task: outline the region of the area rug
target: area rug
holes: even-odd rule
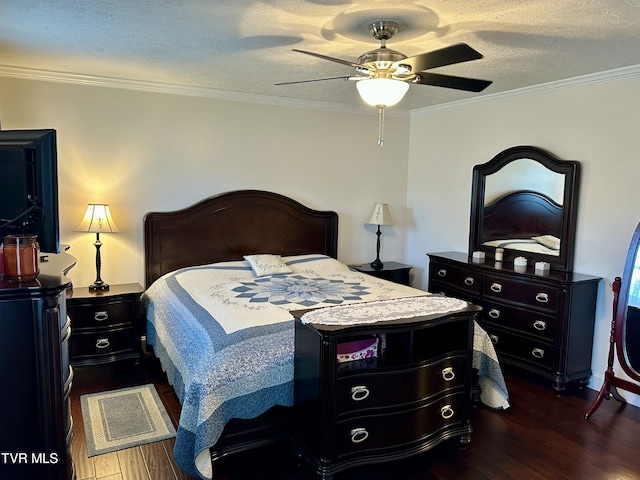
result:
[[[176,431],[152,383],[145,385],[85,395],[80,397],[87,446],[88,457],[102,454],[175,437]]]

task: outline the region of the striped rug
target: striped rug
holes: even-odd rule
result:
[[[85,395],[80,397],[88,453],[89,457],[175,437],[176,432],[153,384],[145,385]]]

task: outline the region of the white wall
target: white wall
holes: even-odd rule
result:
[[[291,197],[312,208],[337,211],[340,219],[339,258],[348,263],[370,262],[376,257],[374,226],[364,225],[374,202],[389,203],[396,227],[384,227],[381,258],[402,261],[404,254],[404,231],[409,123],[409,117],[387,116],[384,148],[377,147],[377,111],[371,107],[365,114],[250,103],[215,99],[0,77],[0,116],[2,129],[56,128],[58,137],[59,191],[62,241],[71,245],[70,253],[77,257],[77,266],[69,273],[75,285],[86,286],[95,279],[95,251],[93,234],[74,232],[89,202],[108,202],[121,233],[102,235],[102,278],[106,283],[143,282],[143,249],[142,218],[146,212],[179,209],[214,194],[236,189],[255,188],[277,192]]]
[[[468,240],[472,169],[474,165],[486,162],[505,148],[518,145],[532,145],[546,149],[560,158],[581,161],[582,172],[574,271],[604,277],[599,286],[595,340],[592,368],[594,373],[590,386],[599,390],[607,362],[611,316],[612,295],[610,285],[614,278],[621,275],[631,235],[640,219],[640,205],[636,200],[640,175],[640,72],[631,75],[612,75],[608,81],[582,82],[534,90],[484,101],[422,111],[412,116],[408,174],[407,262],[421,267],[414,281],[423,288],[427,287],[428,252],[455,250],[468,252]],[[627,398],[640,405],[637,397],[623,392]]]

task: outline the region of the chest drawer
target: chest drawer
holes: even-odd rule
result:
[[[489,301],[484,304],[483,315],[483,320],[501,327],[516,330],[526,334],[539,336],[549,342],[553,343],[556,336],[557,326],[557,318],[550,315],[535,311]]]
[[[409,404],[433,397],[455,388],[464,389],[466,357],[459,355],[418,367],[414,369],[396,370],[390,370],[364,374],[352,375],[338,379],[337,386],[337,407],[338,415],[377,409],[396,405]]]
[[[487,274],[484,280],[483,295],[485,299],[492,299],[500,301],[507,301],[513,303],[517,303],[530,308],[547,311],[554,314],[557,310],[558,304],[559,288],[529,281],[522,281],[504,277]]]
[[[483,325],[495,347],[499,356],[503,355],[507,355],[517,360],[548,371],[552,370],[556,352],[554,347],[540,340],[532,338],[525,337],[498,329],[494,328],[484,323]]]
[[[80,360],[85,357],[108,356],[123,352],[134,352],[135,348],[135,338],[132,327],[126,327],[96,332],[74,332],[70,342],[70,352],[75,361]]]
[[[342,421],[338,421],[336,438],[338,447],[338,456],[343,457],[357,453],[362,453],[368,450],[377,450],[421,441],[430,436],[436,437],[439,432],[446,427],[453,427],[457,424],[466,425],[465,396],[461,391],[420,407],[383,415],[363,416]]]
[[[430,265],[432,272],[432,279],[437,281],[440,284],[444,284],[473,295],[479,295],[481,291],[481,273],[477,271],[471,271],[467,269],[453,265],[435,262]]]
[[[74,330],[80,328],[92,328],[105,327],[123,324],[130,324],[134,321],[136,313],[136,306],[133,300],[113,300],[115,301],[93,302],[90,304],[84,304],[70,305],[67,312],[72,320]]]

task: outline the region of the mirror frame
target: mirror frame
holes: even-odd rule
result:
[[[618,362],[626,374],[632,379],[636,381],[640,381],[640,371],[636,371],[629,363],[627,355],[626,326],[628,307],[628,301],[632,278],[637,256],[640,252],[638,250],[640,247],[640,222],[635,230],[630,244],[625,263],[623,273],[615,316],[614,332]]]
[[[564,160],[557,158],[545,150],[531,146],[515,146],[502,151],[486,163],[474,166],[473,172],[469,240],[469,256],[475,251],[483,251],[493,254],[496,248],[483,245],[483,223],[485,203],[484,201],[487,176],[494,174],[507,165],[519,159],[531,159],[541,164],[553,172],[564,175],[563,212],[561,231],[561,243],[560,254],[556,256],[528,252],[512,249],[505,249],[504,256],[504,261],[509,261],[518,256],[525,256],[530,260],[548,262],[553,269],[570,272],[573,268],[580,176],[580,165],[578,161]]]

